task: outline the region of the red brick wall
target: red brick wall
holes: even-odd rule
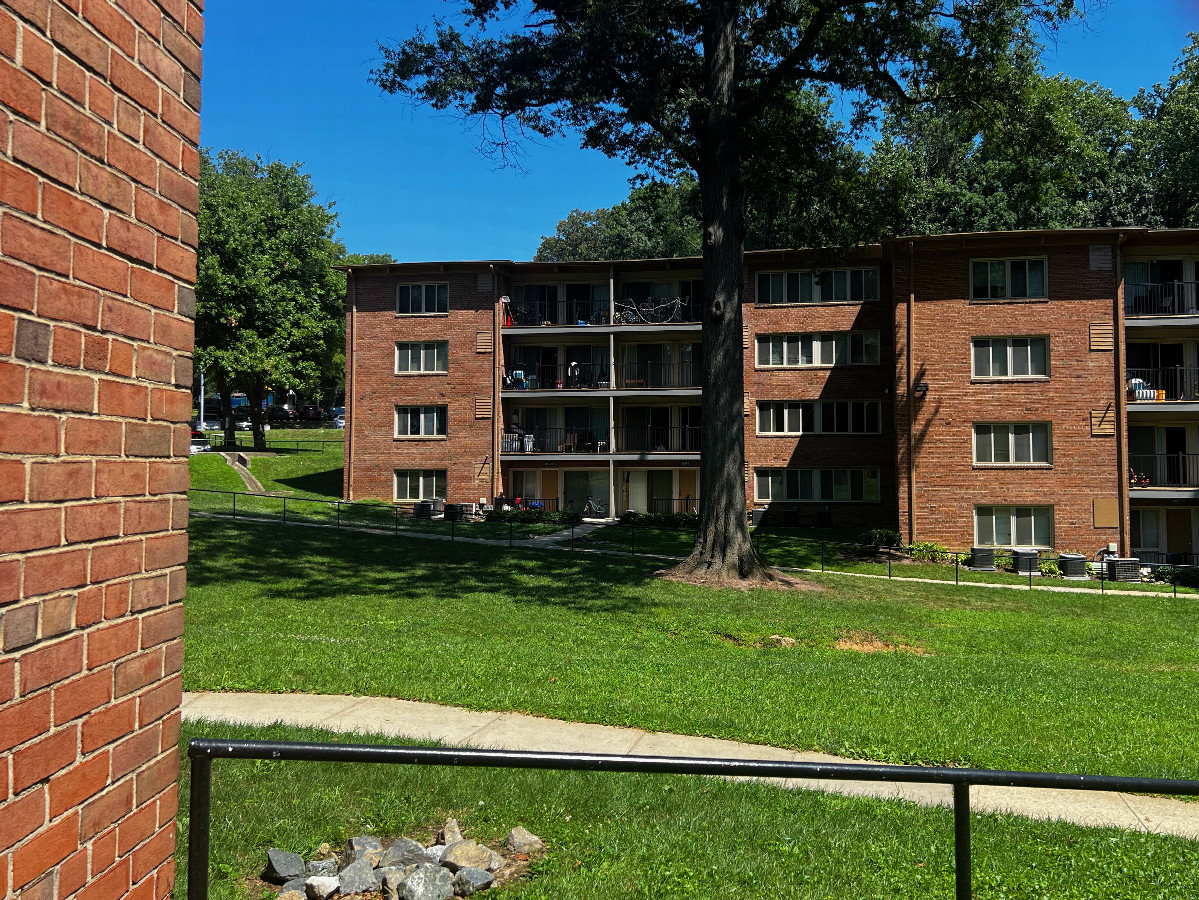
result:
[[[7,0],[0,12],[0,642],[0,897],[166,897],[173,885],[186,523],[195,263],[202,0]]]
[[[495,418],[476,418],[476,398],[493,399],[494,352],[477,352],[478,333],[494,334],[496,300],[489,270],[485,266],[477,271],[406,271],[392,275],[354,274],[347,289],[351,306],[347,328],[348,360],[352,360],[347,393],[348,426],[353,465],[347,460],[344,495],[351,500],[374,499],[388,501],[394,500],[394,472],[398,469],[446,469],[448,500],[471,503],[481,496],[491,497],[492,430]],[[396,405],[444,405],[448,407],[448,439],[395,439],[394,414]],[[395,370],[395,342],[449,340],[448,374],[396,375]],[[398,284],[449,282],[449,313],[441,315],[396,316],[396,289]]]
[[[750,334],[744,362],[748,414],[744,418],[746,457],[751,472],[746,484],[747,505],[754,505],[754,469],[759,467],[782,468],[878,468],[880,472],[880,503],[830,503],[834,524],[894,528],[897,516],[894,456],[894,344],[892,338],[892,306],[886,269],[880,272],[880,300],[854,303],[775,305],[755,305],[757,272],[812,268],[812,261],[800,259],[748,267],[742,307],[743,322]],[[878,400],[881,404],[881,433],[877,435],[812,434],[799,437],[757,435],[757,402],[773,400]],[[848,331],[878,331],[880,335],[880,363],[876,366],[781,368],[756,366],[756,335]],[[782,503],[775,506],[814,510],[823,503]],[[881,267],[881,259],[869,258],[844,265]]]
[[[915,540],[936,540],[958,550],[973,544],[975,505],[1053,505],[1056,549],[1092,553],[1118,538],[1118,529],[1093,527],[1094,498],[1116,499],[1119,487],[1115,436],[1092,436],[1091,410],[1108,410],[1115,420],[1114,352],[1090,350],[1089,324],[1114,321],[1115,270],[1091,270],[1087,245],[1034,244],[1019,246],[1009,239],[966,247],[917,244],[915,263],[915,324],[912,342],[913,381],[929,383],[927,396],[915,400]],[[972,422],[1052,421],[1052,467],[977,467],[973,462]],[[971,339],[978,336],[1049,335],[1049,380],[972,382]],[[1001,258],[1047,256],[1049,302],[970,302],[969,263],[972,258]],[[907,538],[909,528],[906,367],[909,263],[906,247],[897,246],[893,262],[895,298],[898,480],[901,533]]]

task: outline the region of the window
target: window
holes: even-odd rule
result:
[[[877,268],[841,269],[819,271],[800,271],[759,273],[757,279],[756,302],[762,304],[866,301],[879,299],[879,273]]]
[[[396,406],[396,437],[443,437],[447,435],[447,406]]]
[[[777,335],[758,335],[757,340],[757,366],[791,366],[877,365],[879,361],[880,332],[829,332],[823,333]]]
[[[977,378],[1035,378],[1048,376],[1048,337],[1011,337],[1007,338],[974,338],[973,343],[973,375]]]
[[[622,298],[635,301],[657,299],[672,299],[675,295],[673,282],[627,282],[622,287]]]
[[[974,428],[974,462],[985,464],[1047,464],[1051,462],[1050,424],[1046,423],[975,423]]]
[[[971,262],[972,289],[971,299],[1005,299],[1046,298],[1046,261],[1043,257],[1034,259],[976,260]]]
[[[755,496],[758,501],[818,501],[841,502],[878,502],[880,498],[879,469],[756,469],[755,474]]]
[[[540,285],[526,284],[524,285],[516,285],[514,291],[514,300],[528,304],[534,303],[543,304],[557,301],[557,285]]]
[[[430,283],[428,284],[402,284],[397,287],[396,315],[413,315],[443,313],[448,313],[448,283]]]
[[[881,401],[831,401],[775,402],[758,402],[758,434],[848,433],[867,434],[881,432]]]
[[[395,499],[401,501],[411,501],[446,498],[447,470],[395,470]]]
[[[396,343],[395,373],[443,373],[448,371],[448,342],[404,343]]]
[[[976,546],[1023,547],[1053,547],[1053,507],[1019,506],[980,506],[975,508],[975,522]]]

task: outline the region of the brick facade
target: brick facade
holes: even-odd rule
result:
[[[0,12],[0,474],[0,897],[167,897],[173,884],[185,574],[190,398],[197,233],[200,50],[203,0],[11,0]]]

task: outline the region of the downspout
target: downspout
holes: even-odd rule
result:
[[[345,500],[353,500],[353,482],[355,466],[354,451],[354,415],[355,405],[352,392],[357,383],[354,375],[356,367],[355,339],[356,335],[356,279],[352,268],[348,268],[349,308],[348,351],[349,365],[346,389],[346,452],[345,457],[347,461],[346,470]]]
[[[500,334],[500,317],[502,312],[499,300],[499,280],[495,265],[489,264],[492,277],[493,307],[493,357],[492,402],[493,415],[491,430],[491,456],[490,499],[493,504],[498,492],[500,436],[503,419],[503,413],[500,394],[500,372],[502,348]]]
[[[1127,237],[1122,231],[1118,237],[1116,247],[1116,273],[1117,285],[1114,314],[1114,349],[1116,412],[1115,420],[1116,428],[1119,530],[1119,553],[1122,558],[1130,557],[1129,534],[1130,507],[1127,450],[1127,435],[1125,373],[1125,299],[1122,247]]]
[[[913,359],[915,288],[915,250],[913,241],[909,241],[909,296],[907,306],[906,331],[906,362],[907,442],[908,471],[907,476],[909,522],[908,527],[908,544],[914,543],[916,539],[915,483],[914,432],[915,403],[913,389]]]

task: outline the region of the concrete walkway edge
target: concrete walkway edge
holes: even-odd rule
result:
[[[481,712],[422,702],[384,698],[326,695],[238,693],[184,693],[183,718],[189,721],[265,725],[276,723],[348,733],[370,733],[401,739],[439,742],[447,745],[493,749],[678,756],[682,757],[869,764],[867,760],[851,760],[820,753],[790,750],[713,738],[649,732],[640,729],[556,720],[509,712]],[[1199,840],[1199,804],[1158,797],[1102,792],[1041,789],[976,787],[971,790],[971,809],[977,813],[1011,814],[1035,820],[1057,820],[1086,827],[1108,827]],[[925,806],[951,807],[953,790],[950,786],[794,779],[766,779],[786,789],[815,789],[850,796],[906,801]]]

